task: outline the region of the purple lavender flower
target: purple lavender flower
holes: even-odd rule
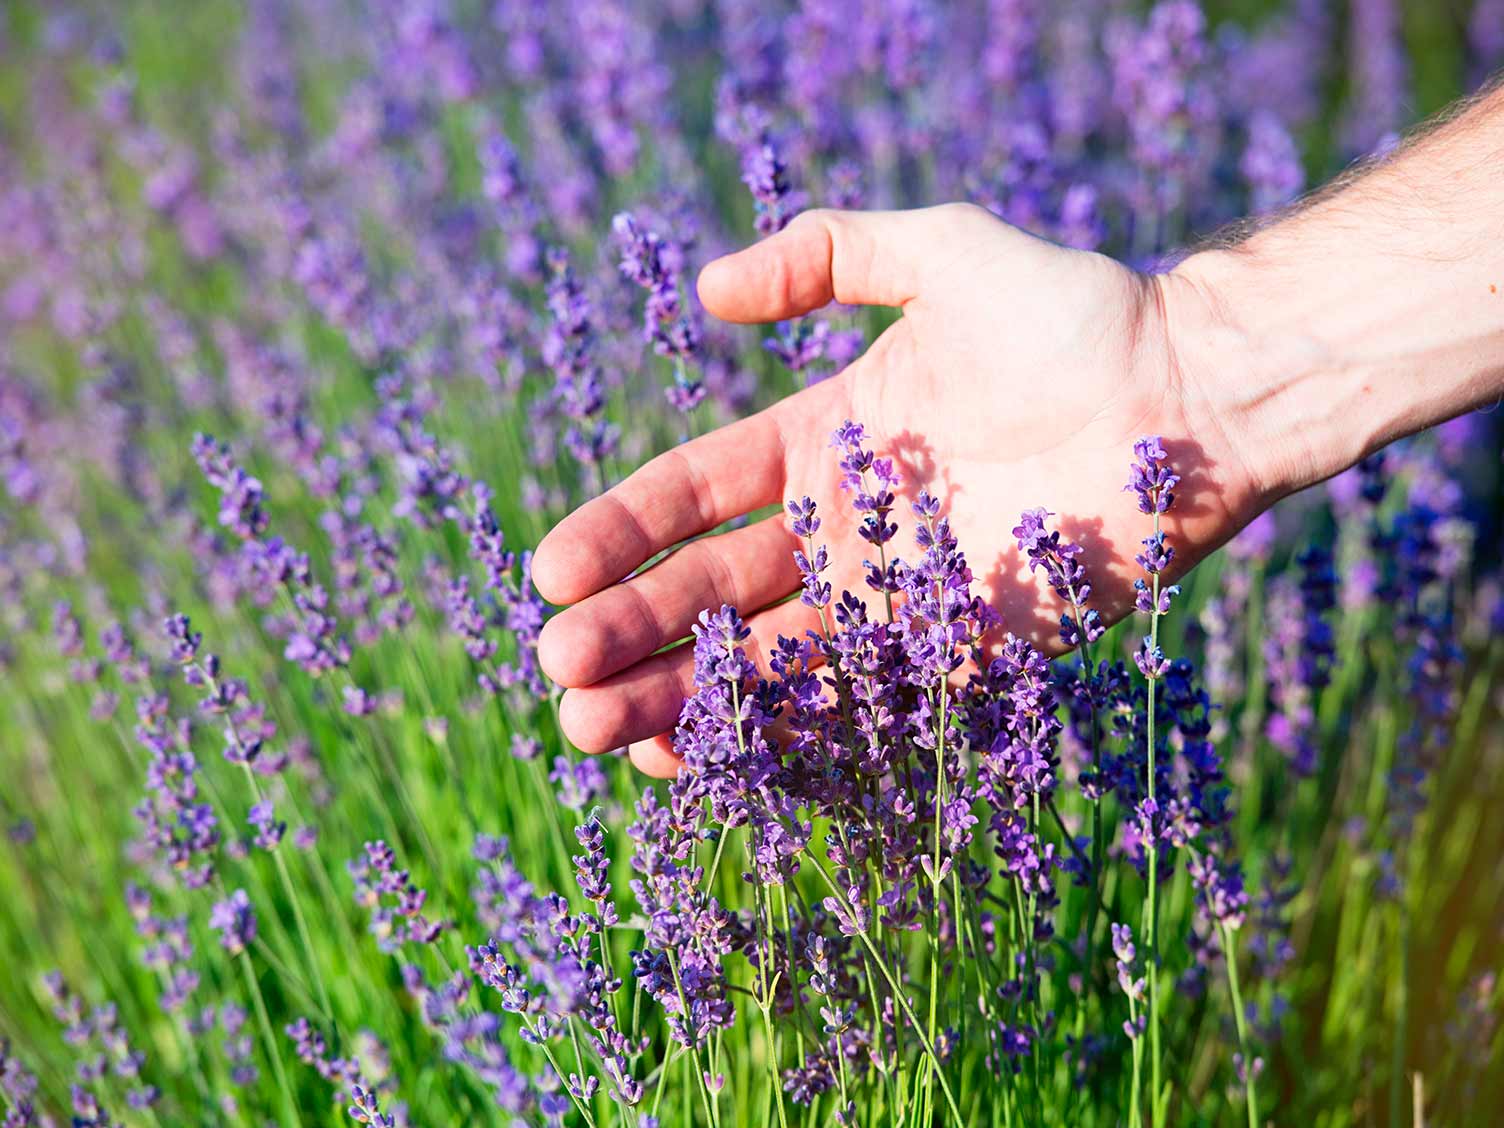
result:
[[[1101,247],[1107,236],[1107,228],[1102,213],[1102,206],[1098,190],[1090,184],[1078,183],[1069,186],[1061,197],[1054,223],[1052,235],[1061,244],[1079,250],[1094,251]]]
[[[269,800],[262,800],[252,806],[247,817],[247,822],[256,832],[254,840],[258,847],[267,851],[275,850],[281,842],[286,830],[286,822],[276,820],[273,805]]]
[[[39,1080],[12,1051],[12,1047],[8,1038],[0,1037],[0,1091],[7,1097],[9,1106],[3,1128],[32,1128],[37,1124],[36,1109],[33,1099],[39,1087]]]
[[[779,146],[768,129],[763,128],[743,143],[740,156],[743,182],[753,197],[755,208],[755,226],[760,235],[769,235],[784,229],[797,210],[797,197],[791,182],[787,165]]]
[[[546,292],[551,319],[542,344],[542,356],[556,374],[552,400],[570,423],[564,437],[566,447],[578,461],[600,473],[598,466],[615,452],[618,436],[617,429],[602,416],[607,402],[603,376],[594,358],[595,343],[591,304],[572,269],[566,253],[554,247],[547,254],[550,276]]]
[[[1315,722],[1315,697],[1328,683],[1336,656],[1334,631],[1328,617],[1337,606],[1337,581],[1332,559],[1326,551],[1312,545],[1297,558],[1302,574],[1298,586],[1280,576],[1270,584],[1264,653],[1272,710],[1265,728],[1271,742],[1289,756],[1296,773],[1308,776],[1316,767]]]
[[[597,814],[592,813],[585,823],[576,829],[576,837],[584,853],[573,858],[577,873],[577,882],[583,895],[595,906],[600,927],[609,927],[618,922],[616,909],[610,898],[612,887],[608,877],[609,860],[605,852],[606,831]]]
[[[1264,112],[1256,115],[1249,121],[1247,145],[1240,160],[1239,169],[1248,185],[1252,210],[1256,213],[1267,213],[1291,201],[1305,185],[1304,172],[1296,145],[1283,124],[1271,113]]]
[[[359,1083],[351,1086],[350,1095],[351,1103],[347,1110],[348,1114],[355,1123],[374,1125],[378,1128],[395,1128],[396,1121],[392,1116],[383,1114],[380,1109],[379,1098],[373,1090],[366,1090]]]
[[[542,248],[537,233],[539,222],[538,210],[524,175],[518,154],[501,130],[487,128],[476,146],[482,173],[482,193],[495,210],[499,224],[506,236],[506,264],[510,275],[531,282],[541,277]]]
[[[220,1007],[218,1016],[223,1036],[223,1048],[226,1060],[230,1065],[231,1082],[239,1088],[247,1088],[256,1084],[259,1079],[259,1071],[253,1060],[253,1042],[246,1025],[248,1016],[245,1009],[233,1003],[227,1003]]]
[[[848,420],[833,434],[830,445],[842,452],[839,465],[842,472],[841,489],[854,494],[852,506],[860,516],[859,536],[878,550],[880,562],[865,561],[868,587],[889,594],[897,590],[898,576],[893,566],[885,560],[884,546],[896,536],[897,526],[889,518],[895,503],[895,490],[900,482],[891,459],[877,457],[864,446],[865,432],[863,426]]]
[[[1062,541],[1060,531],[1049,531],[1046,520],[1051,514],[1042,507],[1024,511],[1012,532],[1019,549],[1028,559],[1030,571],[1040,570],[1060,599],[1070,605],[1071,613],[1061,615],[1060,636],[1067,646],[1095,643],[1106,630],[1098,612],[1088,606],[1092,588],[1084,566],[1079,559],[1083,551],[1080,545]]]
[[[209,926],[220,934],[221,945],[232,955],[237,955],[245,951],[254,939],[257,931],[256,914],[244,889],[236,889],[226,898],[215,903],[209,918]]]
[[[697,375],[702,358],[702,330],[688,301],[683,296],[684,249],[640,225],[629,212],[616,215],[611,223],[621,255],[620,266],[622,274],[646,292],[643,314],[643,338],[657,354],[673,361],[675,381],[666,393],[677,410],[688,413],[704,398],[705,387]]]
[[[447,926],[446,922],[428,917],[423,911],[427,901],[427,892],[412,881],[408,870],[397,868],[395,852],[385,841],[377,840],[366,843],[363,853],[347,863],[347,869],[355,884],[355,898],[358,905],[371,910],[369,929],[383,951],[394,952],[406,944],[429,945],[435,943]]]
[[[109,623],[100,631],[100,642],[108,662],[113,665],[119,678],[125,685],[136,685],[144,681],[149,673],[149,663],[138,655],[133,643],[120,623]]]
[[[1174,557],[1174,548],[1167,543],[1164,532],[1158,531],[1143,540],[1144,551],[1136,555],[1135,560],[1144,571],[1151,576],[1159,576],[1167,571]],[[1142,610],[1157,610],[1151,600]],[[1170,499],[1167,493],[1161,501],[1167,509]],[[1141,507],[1145,504],[1155,504],[1141,501]],[[1161,599],[1164,595],[1165,589],[1161,589]]]
[[[794,535],[805,541],[805,548],[795,551],[795,560],[800,570],[802,587],[801,600],[807,606],[822,611],[831,603],[832,585],[820,577],[829,565],[828,551],[823,545],[816,547],[812,539],[820,527],[820,520],[815,514],[815,503],[809,498],[787,501],[787,509],[792,519],[790,528]]]
[[[1110,26],[1107,48],[1113,71],[1114,100],[1128,124],[1131,153],[1141,172],[1134,199],[1147,221],[1155,222],[1174,213],[1192,199],[1208,174],[1215,154],[1216,97],[1206,69],[1210,53],[1205,36],[1205,18],[1196,0],[1159,0],[1140,29],[1121,23]]]
[[[188,665],[196,660],[202,637],[201,633],[193,632],[188,617],[181,614],[174,614],[165,621],[164,629],[171,647],[170,653],[172,660],[180,665]]]
[[[301,666],[315,677],[349,665],[350,645],[339,633],[339,622],[331,611],[328,591],[313,580],[307,555],[296,551],[279,537],[262,538],[269,524],[262,502],[261,482],[245,474],[232,457],[227,446],[201,434],[194,438],[193,454],[208,482],[221,492],[220,523],[233,531],[244,542],[240,551],[240,563],[245,572],[245,587],[259,591],[264,599],[279,588],[290,598],[293,610],[279,632],[285,637],[284,658]]]
[[[571,47],[581,55],[581,65],[576,72],[579,113],[583,116],[609,176],[626,177],[639,159],[641,132],[662,124],[667,115],[669,74],[657,52],[649,29],[636,9],[611,0],[588,0],[572,9],[575,36]]]
[[[1138,440],[1134,445],[1135,460],[1130,466],[1130,481],[1123,487],[1124,492],[1135,492],[1140,511],[1146,514],[1163,514],[1173,505],[1174,490],[1181,480],[1173,471],[1166,460],[1168,456],[1159,437],[1151,436]]]
[[[1493,70],[1504,58],[1504,4],[1497,0],[1479,0],[1473,7],[1468,24],[1468,42],[1474,57],[1475,81]]]
[[[1366,155],[1393,139],[1404,122],[1409,76],[1401,35],[1401,12],[1394,0],[1353,0],[1348,29],[1352,76],[1351,93],[1341,131],[1348,153],[1359,156]]]
[[[548,777],[557,786],[559,802],[568,809],[583,812],[604,797],[608,789],[608,781],[596,758],[587,757],[572,764],[566,756],[557,756]]]
[[[269,520],[263,506],[263,491],[261,482],[248,474],[231,458],[229,448],[208,435],[200,433],[194,437],[192,454],[205,478],[221,495],[219,523],[242,539],[249,540],[260,536],[267,528]]]
[[[1122,1025],[1129,1039],[1135,1039],[1143,1033],[1147,1022],[1147,1014],[1135,1013],[1147,1000],[1144,976],[1134,977],[1136,953],[1131,926],[1114,922],[1111,927],[1113,953],[1116,961],[1117,981],[1126,998],[1130,1001],[1132,1017]]]
[[[136,739],[148,752],[147,796],[133,811],[142,826],[143,841],[178,874],[188,888],[202,888],[214,875],[214,856],[221,839],[214,808],[200,799],[197,763],[191,751],[190,730],[186,718],[172,718],[168,699],[160,694],[138,697]],[[194,639],[187,631],[187,620],[182,618],[183,638]]]
[[[807,383],[815,383],[832,371],[820,364],[827,359],[833,361],[836,370],[843,368],[859,353],[863,343],[863,334],[857,329],[836,331],[826,319],[805,317],[778,323],[773,337],[765,339],[764,347],[792,372],[805,375]]]
[[[1211,854],[1193,855],[1188,867],[1193,886],[1198,892],[1201,905],[1211,920],[1232,930],[1242,927],[1248,900],[1239,867],[1234,863],[1220,861]]]
[[[508,690],[538,698],[549,691],[537,660],[537,644],[548,610],[531,583],[531,553],[525,552],[519,557],[505,547],[505,538],[491,506],[491,491],[485,483],[477,482],[470,486],[474,504],[473,514],[465,522],[471,560],[483,567],[489,609],[471,594],[468,576],[445,577],[438,597],[451,629],[463,639],[466,652],[479,667],[477,682],[486,695],[496,695]],[[516,650],[512,661],[496,661],[499,648],[493,627],[508,632]]]

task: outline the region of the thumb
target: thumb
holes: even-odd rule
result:
[[[775,321],[801,315],[835,301],[850,304],[900,306],[917,296],[929,269],[947,258],[944,247],[977,236],[981,224],[995,225],[999,222],[982,208],[966,204],[951,204],[905,211],[845,211],[818,209],[802,213],[789,226],[760,243],[708,263],[699,276],[698,291],[706,310],[725,320],[737,322]]]

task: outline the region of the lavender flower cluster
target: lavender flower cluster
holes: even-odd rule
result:
[[[693,628],[693,679],[672,738],[684,770],[661,788],[568,748],[536,647],[550,609],[532,586],[530,545],[565,511],[602,493],[654,452],[845,368],[881,321],[841,306],[744,334],[703,315],[694,274],[713,255],[784,229],[805,206],[892,207],[969,197],[1032,233],[1157,270],[1197,233],[1289,203],[1312,177],[1391,147],[1438,70],[1410,65],[1398,0],[1289,0],[1248,26],[1207,2],[738,0],[521,2],[250,0],[235,11],[24,2],[0,25],[0,635],[2,953],[0,1103],[4,1127],[175,1123],[605,1125],[1105,1123],[1296,1120],[1317,1109],[1369,1107],[1383,1075],[1395,1123],[1423,1076],[1440,1123],[1499,1101],[1497,922],[1425,960],[1423,923],[1504,896],[1476,867],[1454,882],[1491,768],[1457,768],[1456,746],[1486,745],[1504,600],[1481,566],[1497,548],[1497,450],[1477,418],[1369,460],[1328,488],[1257,522],[1182,592],[1181,522],[1199,499],[1181,436],[1145,437],[1125,451],[1124,517],[1142,520],[1132,626],[1109,630],[1100,561],[1045,507],[1000,516],[1059,634],[1000,621],[935,495],[849,421],[830,440],[843,498],[787,500],[802,605],[819,629],[754,647],[757,608],[707,608]],[[1479,80],[1504,57],[1504,4],[1477,0],[1463,68]],[[1444,1036],[1425,1025],[1429,1002],[1457,1011]]]

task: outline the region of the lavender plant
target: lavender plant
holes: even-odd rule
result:
[[[1175,584],[1178,521],[1206,499],[1186,436],[1147,437],[1124,452],[1124,511],[1143,520],[1135,621],[1109,629],[1093,583],[1115,568],[1054,497],[996,519],[1017,545],[999,567],[1038,584],[1049,630],[1001,619],[948,520],[945,490],[849,421],[830,442],[842,494],[786,500],[808,633],[754,646],[749,608],[707,607],[694,629],[694,678],[672,737],[683,771],[663,785],[569,747],[536,648],[549,608],[532,586],[530,548],[553,521],[657,451],[840,370],[883,328],[883,316],[839,307],[769,328],[737,330],[703,316],[690,280],[711,255],[784,228],[805,205],[884,207],[969,197],[1038,235],[1152,268],[1227,220],[1273,210],[1457,93],[1452,74],[1481,79],[1504,53],[1499,4],[1480,0],[1453,55],[1414,54],[1461,34],[1439,11],[1293,0],[1243,23],[1230,3],[834,2],[337,3],[321,0],[94,5],[21,1],[0,25],[0,768],[0,1109],[5,1123],[721,1126],[1470,1122],[1504,1101],[1499,848],[1499,476],[1496,422],[1477,416],[1393,448],[1313,495],[1292,499]]]

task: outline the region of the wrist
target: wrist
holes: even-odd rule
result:
[[[1202,426],[1210,430],[1237,464],[1255,513],[1287,495],[1335,475],[1387,441],[1384,422],[1395,406],[1381,402],[1376,368],[1359,353],[1317,331],[1322,305],[1247,246],[1203,251],[1188,258],[1168,274],[1158,277],[1172,362],[1181,392]]]

